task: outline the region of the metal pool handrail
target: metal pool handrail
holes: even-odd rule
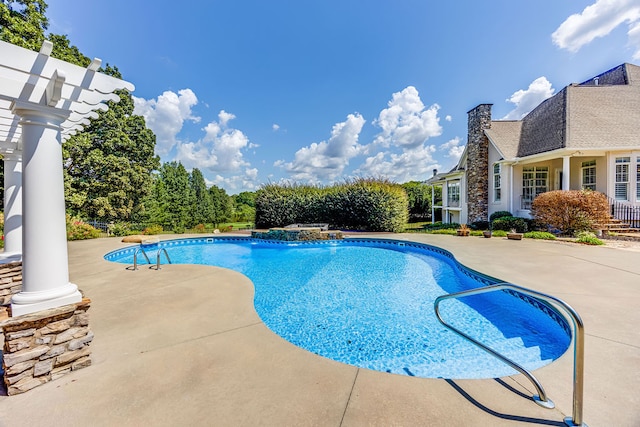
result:
[[[436,316],[443,325],[487,352],[520,372],[532,382],[538,392],[538,396],[532,396],[539,405],[552,409],[555,405],[547,398],[543,388],[535,377],[520,365],[472,338],[444,321],[439,310],[439,305],[442,300],[481,294],[501,290],[511,290],[537,298],[554,304],[568,314],[572,321],[574,336],[574,360],[573,383],[573,416],[564,419],[565,424],[569,426],[587,426],[582,420],[583,410],[584,353],[584,325],[580,316],[573,308],[563,301],[553,296],[505,282],[440,296],[435,299],[434,308]]]
[[[156,254],[156,270],[162,269],[160,268],[161,254],[162,253],[164,253],[168,263],[171,264],[171,261],[168,254],[166,249],[164,248],[159,248]]]
[[[138,269],[137,264],[137,256],[140,251],[144,256],[147,261],[148,264],[151,264],[150,260],[143,248],[141,246],[137,248],[134,253],[134,261],[133,270],[137,270]]]

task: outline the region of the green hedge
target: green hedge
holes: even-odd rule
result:
[[[358,179],[329,187],[312,186],[293,184],[280,185],[270,184],[263,187],[256,193],[256,228],[280,227],[296,223],[329,223],[332,228],[340,229],[401,232],[408,220],[408,198],[402,186],[384,180],[366,179]]]
[[[528,222],[523,218],[517,217],[505,216],[494,220],[492,223],[492,230],[500,230],[507,231],[514,230],[519,233],[524,233],[528,231]]]

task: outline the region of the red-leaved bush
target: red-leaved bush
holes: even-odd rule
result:
[[[609,205],[606,197],[603,193],[587,190],[559,190],[542,193],[533,200],[531,214],[537,222],[557,229],[564,234],[571,235],[581,231],[595,231],[599,226],[610,218]]]

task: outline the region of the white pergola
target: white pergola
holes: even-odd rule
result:
[[[95,58],[87,69],[50,57],[53,46],[51,42],[45,41],[39,53],[0,41],[0,150],[4,163],[4,174],[5,251],[0,258],[9,261],[23,259],[23,290],[12,297],[12,317],[82,301],[76,285],[69,282],[62,155],[61,143],[90,123],[90,118],[96,118],[99,110],[107,111],[106,101],[119,101],[119,97],[112,92],[119,89],[133,91],[134,87],[131,83],[97,72],[102,62]]]

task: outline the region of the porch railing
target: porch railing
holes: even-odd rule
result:
[[[640,228],[640,206],[635,206],[623,203],[610,197],[608,197],[610,208],[610,212],[613,217],[619,220],[633,228]]]

